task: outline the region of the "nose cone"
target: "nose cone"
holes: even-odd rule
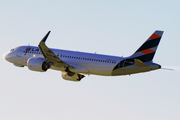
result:
[[[10,53],[8,53],[4,55],[4,59],[8,61],[8,62],[12,62],[12,55],[11,57]]]
[[[8,61],[9,60],[8,53],[4,55],[4,59]]]

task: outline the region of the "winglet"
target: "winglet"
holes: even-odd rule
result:
[[[51,31],[49,31],[44,37],[41,41],[41,42],[45,42]]]

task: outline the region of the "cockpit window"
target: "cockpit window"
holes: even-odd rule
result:
[[[14,49],[9,50],[12,51],[14,51]]]

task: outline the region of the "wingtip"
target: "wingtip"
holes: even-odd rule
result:
[[[51,31],[49,31],[44,37],[41,41],[41,42],[45,42],[49,35]]]

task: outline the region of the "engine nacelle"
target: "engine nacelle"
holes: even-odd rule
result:
[[[62,72],[61,74],[63,79],[71,81],[79,81],[86,76],[79,74],[71,72]]]
[[[50,68],[50,67],[47,63],[44,58],[37,58],[33,57],[35,58],[31,58],[27,61],[27,65],[30,70],[34,71],[43,72],[48,71],[46,70]]]

